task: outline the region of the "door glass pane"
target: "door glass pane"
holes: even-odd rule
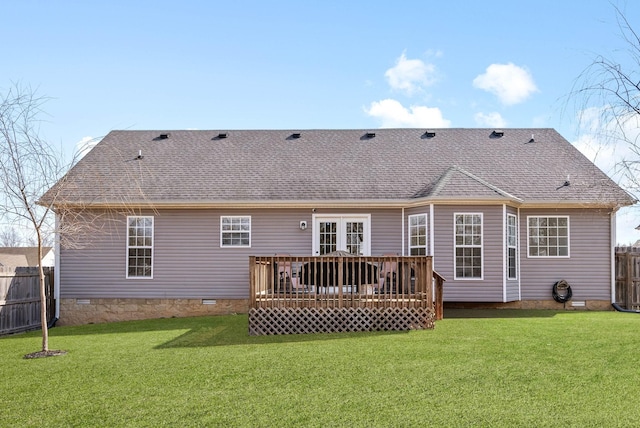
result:
[[[362,247],[364,235],[364,223],[360,222],[346,222],[346,251],[352,254],[358,255],[362,255]]]
[[[321,222],[319,225],[319,240],[320,246],[319,250],[321,256],[322,255],[336,251],[337,247],[337,222]]]

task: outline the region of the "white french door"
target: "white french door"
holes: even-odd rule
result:
[[[370,256],[370,215],[320,215],[313,218],[313,255],[322,255],[337,251],[345,251],[355,255]]]

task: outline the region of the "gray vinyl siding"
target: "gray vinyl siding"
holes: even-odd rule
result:
[[[503,210],[502,206],[440,206],[436,205],[434,209],[434,232],[435,245],[434,264],[435,270],[446,278],[444,289],[444,300],[454,302],[503,302]],[[483,213],[483,280],[456,280],[454,273],[455,266],[454,247],[454,213]]]
[[[552,298],[552,287],[555,282],[562,279],[566,280],[572,288],[573,300],[611,300],[611,268],[610,211],[593,209],[533,210],[524,208],[520,212],[521,267],[522,300],[548,300]],[[569,216],[569,247],[570,258],[528,258],[527,235],[527,216],[548,216]]]
[[[126,222],[124,217],[104,222],[104,230],[93,238],[81,249],[61,249],[61,298],[248,298],[249,260],[250,255],[289,254],[295,256],[310,256],[312,251],[312,210],[252,209],[204,210],[162,210],[140,214],[154,216],[153,279],[126,279]],[[354,214],[371,214],[371,255],[401,252],[402,231],[401,226],[402,213],[401,209],[385,210],[348,209],[344,210],[318,210],[317,215],[333,213]],[[220,217],[225,215],[251,215],[251,248],[220,248]],[[304,219],[309,227],[302,231],[298,224]]]
[[[393,210],[377,210],[372,212],[371,221],[371,226],[372,230],[371,237],[372,244],[371,251],[371,256],[380,256],[388,254],[395,254],[402,255],[402,237],[403,233],[402,226],[402,209],[395,209]]]
[[[61,249],[61,298],[248,298],[248,260],[251,255],[290,254],[296,256],[310,256],[312,251],[312,209],[287,210],[279,209],[204,210],[164,210],[140,213],[154,216],[154,266],[153,279],[126,279],[126,222],[124,217],[104,224],[104,230],[91,239],[80,249]],[[611,299],[610,212],[605,210],[521,210],[519,214],[519,260],[517,281],[506,281],[507,301],[518,300],[520,290],[522,300],[550,300],[552,284],[561,279],[567,280],[572,287],[574,300],[607,300]],[[445,301],[473,302],[502,302],[504,298],[504,227],[502,206],[436,206],[434,210],[434,231],[429,230],[435,242],[434,267],[445,279]],[[431,224],[429,206],[405,209],[405,230],[402,229],[402,209],[373,210],[369,209],[319,209],[314,214],[371,214],[371,255],[402,254],[403,233],[406,253],[408,253],[407,220],[409,214],[426,213]],[[463,213],[483,213],[483,280],[454,280],[454,212]],[[570,215],[570,258],[528,258],[527,243],[527,215]],[[251,248],[220,248],[220,215],[250,215],[252,220]],[[310,227],[300,231],[299,224],[304,219]],[[516,208],[507,208],[507,213],[517,213]]]

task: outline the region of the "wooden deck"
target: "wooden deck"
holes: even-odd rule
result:
[[[444,279],[432,270],[432,257],[422,256],[398,256],[368,257],[339,255],[314,257],[310,256],[294,257],[290,256],[250,257],[250,334],[279,334],[319,332],[377,330],[403,330],[415,328],[433,328],[434,321],[442,318],[442,291]]]

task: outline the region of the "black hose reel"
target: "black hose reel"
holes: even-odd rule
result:
[[[571,288],[565,280],[561,280],[556,282],[553,286],[552,291],[553,298],[556,302],[561,303],[565,303],[570,300],[572,296],[572,292]]]

